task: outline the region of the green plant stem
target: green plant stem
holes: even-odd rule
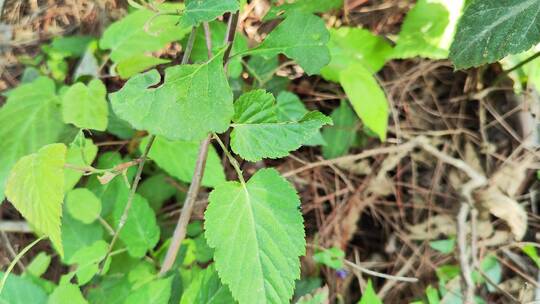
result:
[[[3,276],[1,281],[0,282],[0,294],[2,293],[3,289],[8,278],[14,267],[25,254],[39,242],[47,237],[45,236],[41,236],[41,237],[31,243],[24,248],[21,252],[17,254],[13,261],[11,262]]]
[[[508,69],[503,71],[499,76],[497,76],[493,83],[493,86],[497,85],[502,79],[510,73],[520,68],[539,57],[540,57],[540,50],[532,55],[520,62],[514,66]]]
[[[181,244],[185,237],[187,228],[191,215],[199,190],[204,172],[211,137],[209,134],[204,141],[200,144],[198,155],[194,172],[188,192],[182,208],[181,214],[179,218],[163,263],[158,276],[161,276],[168,272],[173,266],[178,254]],[[226,41],[228,45],[224,57],[224,68],[226,69],[232,47],[234,40],[238,19],[239,12],[238,11],[230,17],[227,30]],[[205,39],[212,39],[208,28],[209,31],[205,30]],[[211,43],[207,41],[207,48],[211,48]],[[208,49],[209,55],[211,54],[211,49]]]
[[[229,160],[229,161],[235,170],[239,179],[244,186],[246,184],[243,175],[242,171],[237,161],[227,148],[225,144],[220,139],[217,134],[213,134],[214,137],[222,149]]]
[[[127,221],[128,216],[141,178],[142,173],[148,154],[152,146],[155,139],[155,135],[151,135],[144,151],[141,157],[135,177],[132,185],[130,189],[128,200],[120,218],[117,228],[113,236],[107,252],[101,266],[101,273],[104,270],[103,265],[107,260],[110,256],[115,244],[119,237],[119,235],[124,226]]]

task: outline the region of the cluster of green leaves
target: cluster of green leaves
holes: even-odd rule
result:
[[[535,0],[475,1],[419,0],[407,14],[395,44],[361,27],[327,28],[323,19],[314,14],[341,8],[342,0],[299,0],[272,7],[263,20],[277,24],[261,43],[250,48],[242,33],[236,33],[230,58],[223,58],[227,51],[227,27],[219,16],[243,9],[239,0],[187,0],[183,3],[139,4],[129,14],[109,26],[100,39],[84,36],[57,38],[42,48],[43,54],[35,58],[23,58],[28,65],[20,86],[6,93],[7,101],[0,109],[0,200],[4,194],[37,233],[48,237],[63,263],[70,268],[57,285],[42,278],[51,261],[51,256],[41,252],[20,276],[9,274],[0,287],[0,303],[282,303],[298,297],[301,287],[299,257],[305,254],[305,238],[299,198],[292,184],[273,169],[260,169],[246,181],[238,167],[239,181],[227,181],[218,151],[210,145],[202,185],[212,189],[203,222],[192,221],[172,271],[162,274],[157,273],[172,240],[161,206],[169,200],[183,200],[183,186],[193,180],[200,142],[210,135],[230,133],[230,148],[238,157],[251,162],[284,157],[303,146],[321,146],[324,158],[338,158],[369,135],[385,141],[388,125],[389,103],[376,75],[389,60],[419,57],[442,59],[449,57],[459,69],[496,61],[508,55],[524,52],[540,41],[540,3]],[[329,116],[309,110],[298,96],[285,90],[289,80],[275,75],[284,56],[295,62],[307,73],[341,85],[346,97]],[[172,42],[187,46],[191,31],[195,38],[189,64],[171,65],[175,58],[157,55]],[[429,287],[426,291],[428,303],[438,303],[439,297],[455,293],[444,288],[457,277],[454,265],[439,271],[439,289]],[[112,136],[132,142],[128,154],[100,151],[92,139]],[[121,89],[111,94],[99,77],[108,59],[113,63],[107,73],[127,80]],[[336,248],[315,255],[316,262],[341,270],[344,253]],[[141,155],[151,143],[143,181],[130,201],[130,190]],[[500,266],[494,258],[485,258],[481,267],[495,283],[500,279]],[[431,247],[446,254],[453,251],[454,239],[432,242]],[[370,281],[359,303],[380,303]],[[321,303],[329,296],[323,291],[311,297],[310,303]],[[524,252],[538,263],[536,251],[524,247]],[[210,41],[205,41],[204,22],[209,23]],[[163,76],[153,67],[167,63]],[[244,72],[250,75],[252,83],[246,83],[241,77]],[[109,246],[117,230],[119,242]],[[475,281],[484,283],[483,278],[476,274]],[[206,45],[212,45],[209,57]]]

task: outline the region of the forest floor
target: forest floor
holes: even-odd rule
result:
[[[502,73],[497,63],[484,70],[455,71],[449,60],[391,60],[377,75],[392,105],[388,139],[384,144],[374,138],[362,137],[362,143],[351,149],[347,155],[329,160],[323,159],[320,148],[306,147],[283,159],[241,164],[248,176],[257,168],[272,165],[296,185],[301,198],[307,236],[308,252],[302,260],[303,275],[319,276],[328,287],[333,298],[344,299],[346,303],[358,298],[369,277],[385,303],[405,303],[422,297],[427,287],[444,283],[448,289],[459,284],[459,276],[444,282],[456,266],[465,265],[489,280],[489,271],[501,272],[498,285],[478,288],[478,295],[489,303],[528,302],[540,296],[540,284],[537,278],[538,270],[520,248],[526,242],[538,242],[540,219],[537,203],[537,188],[535,143],[523,139],[522,135],[530,128],[520,96],[514,94],[511,80],[504,79],[494,86],[492,81]],[[39,54],[41,44],[59,35],[82,34],[99,35],[107,24],[125,14],[125,6],[113,0],[11,1],[7,0],[0,25],[0,92],[17,86],[24,69],[22,58],[31,58]],[[381,36],[392,37],[398,33],[400,24],[414,1],[392,0],[348,0],[343,10],[322,15],[329,26],[362,26]],[[340,87],[321,78],[303,76],[292,66],[286,66],[277,73],[292,79],[287,89],[299,95],[309,108],[329,114],[345,96]],[[1,232],[0,267],[7,265],[18,251],[34,239],[32,234]],[[250,40],[257,41],[260,37],[259,26],[268,1],[255,1],[241,17],[240,28]],[[345,273],[316,265],[312,254],[319,248],[338,247],[346,253]],[[20,216],[8,203],[0,204],[0,219],[19,220]],[[354,266],[359,264],[376,272],[390,275],[391,279],[368,275]],[[472,251],[470,262],[458,259],[459,244]],[[109,88],[119,88],[123,82],[115,77],[103,79]],[[59,262],[57,267],[50,267],[47,277],[56,279],[63,270]],[[166,212],[178,211],[181,207],[172,200],[165,206]],[[27,263],[36,252],[47,248],[42,243],[21,261]],[[485,257],[490,257],[497,267],[484,267]],[[125,152],[132,148],[130,142],[114,149]],[[94,139],[96,143],[117,140],[111,137]],[[472,228],[473,240],[460,237]],[[467,210],[472,207],[471,217],[457,216]],[[203,207],[198,209],[193,217],[202,218]],[[419,279],[414,283],[403,281],[402,277]],[[227,167],[229,176],[235,176],[233,168]],[[175,46],[170,47],[171,56],[175,55]]]

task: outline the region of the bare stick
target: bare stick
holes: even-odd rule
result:
[[[160,276],[168,272],[173,266],[182,242],[185,237],[187,228],[200,186],[202,178],[204,173],[205,165],[211,138],[209,134],[206,139],[201,144],[199,148],[198,156],[192,180],[179,218],[169,247],[167,251],[166,256],[159,273]],[[226,67],[234,40],[236,27],[238,20],[238,12],[237,12],[231,16],[226,37],[228,45],[224,59],[224,66]],[[212,39],[209,32],[204,34],[206,39]],[[211,47],[211,44],[207,42],[207,47]],[[211,50],[208,50],[210,55]]]
[[[0,223],[0,232],[6,232],[11,233],[9,232],[18,233],[33,233],[32,229],[29,226],[27,222],[23,221],[8,221],[2,220]]]
[[[344,260],[344,264],[351,268],[367,274],[369,275],[391,280],[406,282],[418,282],[418,279],[413,277],[398,276],[377,272],[366,268],[362,266],[352,262],[345,259]]]
[[[155,135],[151,135],[144,151],[140,159],[140,162],[132,185],[130,191],[129,195],[128,200],[125,206],[119,221],[118,226],[114,234],[108,249],[107,253],[104,258],[102,266],[106,262],[109,257],[118,238],[120,233],[124,226],[126,222],[139,184],[146,159],[155,139]],[[101,272],[105,269],[102,267]]]

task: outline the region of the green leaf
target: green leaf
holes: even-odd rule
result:
[[[283,91],[278,94],[276,101],[276,109],[277,113],[278,121],[282,122],[299,121],[309,112],[304,104],[296,94],[287,91]],[[304,144],[310,146],[326,145],[326,143],[319,131],[313,137],[307,140]]]
[[[226,286],[222,284],[213,264],[197,274],[193,280],[193,281],[185,291],[182,296],[180,303],[181,304],[203,303],[208,304],[235,303],[229,290]]]
[[[364,124],[376,134],[383,142],[386,138],[386,134],[388,122],[388,113],[389,109],[388,102],[384,93],[376,80],[369,71],[359,65],[355,65],[348,68],[341,73],[340,82],[351,103],[353,108]]]
[[[146,24],[154,17],[155,13],[146,9],[141,9],[130,14],[120,20],[113,23],[105,30],[100,40],[100,48],[112,50],[110,56],[115,63],[119,63],[135,56],[143,55],[148,52],[158,51],[164,47],[168,43],[181,40],[190,29],[182,27],[178,25],[178,16],[170,15],[163,15],[156,17],[148,24]],[[159,8],[168,11],[181,8],[178,4],[170,5],[160,5]],[[148,25],[148,32],[144,27]]]
[[[78,285],[72,284],[62,284],[57,287],[49,297],[47,304],[86,304],[88,303],[84,297]]]
[[[61,113],[59,107],[60,101],[56,94],[54,82],[50,78],[40,77],[30,83],[24,84],[9,92],[6,104],[0,110],[0,152],[0,196],[0,201],[3,200],[5,185],[9,172],[17,160],[23,156],[33,153],[43,146],[57,141],[64,127],[61,117]]]
[[[120,240],[126,245],[128,252],[132,257],[140,258],[144,256],[148,250],[153,249],[159,240],[160,231],[157,225],[155,213],[150,207],[146,199],[136,193],[129,211],[127,220],[119,235]],[[127,197],[122,197],[123,198],[115,203],[114,215],[115,223],[117,227],[125,207],[127,203]]]
[[[125,275],[121,276],[105,276],[98,286],[94,286],[89,290],[87,298],[93,304],[121,304],[125,303],[126,298],[132,293],[130,284]]]
[[[265,16],[263,20],[265,21],[277,18],[277,17],[286,16],[292,12],[315,13],[324,13],[334,9],[342,8],[343,4],[343,0],[297,0],[292,3],[285,3],[279,6],[272,6]]]
[[[43,304],[47,303],[47,295],[44,290],[37,285],[33,283],[30,279],[26,277],[22,277],[10,274],[2,291],[0,294],[0,303],[5,304],[26,304],[30,303],[35,304]],[[0,272],[0,277],[4,277],[4,272]]]
[[[85,224],[73,218],[69,212],[64,209],[62,220],[62,241],[64,252],[63,263],[72,264],[72,259],[76,252],[82,248],[87,247],[99,240],[102,240],[103,236],[103,227],[97,222],[90,224]]]
[[[63,96],[63,100],[62,109],[63,119],[65,123],[71,123],[80,128],[85,129],[92,129],[100,131],[106,131],[108,120],[108,107],[106,99],[106,88],[102,82],[98,79],[94,79],[86,86],[82,83],[77,83],[70,87]]]
[[[199,23],[211,21],[222,15],[227,12],[234,12],[240,9],[238,0],[207,0],[203,1],[199,0],[186,0],[185,9],[181,18],[181,23],[184,27],[197,26]]]
[[[232,150],[243,158],[250,161],[257,161],[263,158],[277,158],[287,156],[289,152],[297,149],[304,143],[317,134],[319,130],[323,125],[332,123],[330,118],[316,111],[308,113],[298,121],[279,122],[277,114],[277,108],[273,95],[262,90],[255,90],[244,94],[235,102],[235,115],[233,118],[233,125],[234,129],[231,134],[231,144]]]
[[[221,279],[230,289],[234,297],[240,304],[273,303],[281,303],[289,300],[293,294],[295,281],[300,275],[300,265],[298,257],[305,254],[305,245],[303,221],[299,208],[300,201],[292,185],[283,178],[273,169],[264,169],[259,171],[244,185],[237,182],[228,182],[220,185],[211,192],[208,207],[205,213],[205,235],[209,245],[215,249],[214,261]]]
[[[455,38],[450,50],[450,57],[457,69],[466,68],[496,61],[510,54],[516,54],[527,50],[540,41],[540,2],[536,0],[503,0],[499,1],[474,1],[467,6],[459,22]]]
[[[169,63],[170,60],[158,58],[142,54],[140,55],[135,55],[119,62],[116,68],[119,75],[122,79],[127,79],[140,72],[160,64]]]
[[[366,287],[363,294],[362,295],[361,299],[358,304],[383,304],[382,302],[377,295],[373,288],[371,280],[369,279]]]
[[[172,276],[168,278],[153,281],[144,285],[131,293],[126,299],[125,303],[136,304],[168,304],[171,293]]]
[[[342,27],[338,29],[330,29],[330,39],[328,46],[331,56],[331,62],[321,70],[321,74],[325,79],[336,82],[339,82],[341,72],[351,65],[359,64],[374,73],[381,69],[389,58],[392,52],[392,46],[383,38],[373,34],[369,31],[361,28]]]
[[[51,262],[51,256],[49,255],[45,252],[40,252],[39,254],[34,257],[31,263],[26,266],[25,274],[28,274],[33,276],[37,278],[43,275],[47,270]]]
[[[89,282],[99,271],[99,266],[100,262],[104,259],[107,253],[109,245],[103,240],[99,240],[89,246],[81,248],[75,253],[69,263],[78,265],[75,271],[79,285],[83,285]]]
[[[6,195],[9,200],[28,222],[40,232],[48,236],[62,257],[63,249],[61,238],[61,230],[60,226],[62,211],[62,205],[64,194],[64,167],[67,147],[63,144],[52,144],[41,148],[38,152],[21,158],[15,165],[11,171],[6,186]]]
[[[530,257],[536,265],[536,267],[540,269],[540,258],[535,247],[532,245],[526,245],[522,247],[522,251]]]
[[[163,137],[157,136],[151,149],[148,155],[150,159],[154,160],[162,169],[172,176],[184,182],[189,183],[191,182],[199,150],[200,143],[195,141],[170,141]],[[219,184],[225,181],[225,175],[221,160],[212,145],[209,149],[204,174],[202,181],[202,185],[210,187],[214,187]],[[141,143],[140,149],[143,150],[146,146],[148,138],[145,138]]]
[[[456,242],[455,238],[449,238],[451,239],[439,240],[429,242],[430,247],[442,253],[447,254],[452,253],[455,247]]]
[[[313,256],[314,261],[321,264],[325,265],[334,269],[343,269],[343,260],[346,254],[342,250],[336,247],[332,247],[332,248],[322,251],[315,253]]]
[[[443,59],[448,57],[449,50],[455,33],[457,23],[462,11],[465,0],[419,0],[406,16],[397,40],[392,57],[401,59],[412,58],[417,56],[435,59]]]
[[[330,37],[323,20],[314,15],[300,12],[291,12],[284,21],[275,28],[257,48],[248,51],[245,53],[262,55],[267,58],[283,53],[288,57],[294,59],[305,71],[309,75],[317,74],[326,65],[330,62],[330,54],[327,45]]]
[[[77,188],[67,193],[65,201],[67,209],[74,218],[86,224],[89,224],[93,222],[100,216],[101,210],[101,201],[97,198],[95,194],[89,190],[85,188]]]
[[[223,50],[211,60],[205,64],[183,65],[175,66],[165,70],[165,79],[163,84],[157,88],[148,88],[159,83],[161,74],[154,70],[132,77],[121,90],[110,95],[112,106],[118,117],[128,122],[134,127],[138,129],[148,130],[152,134],[165,136],[170,139],[195,140],[201,140],[210,132],[223,132],[228,129],[233,112],[232,95],[223,67]]]
[[[341,101],[340,106],[333,111],[331,115],[334,125],[323,129],[323,137],[327,144],[322,148],[323,156],[328,159],[335,158],[346,154],[356,141],[359,121],[356,115],[346,101]]]
[[[98,151],[98,147],[93,143],[91,139],[87,139],[83,137],[78,137],[72,142],[68,148],[66,156],[66,163],[71,165],[80,166],[80,167],[85,166],[91,165],[96,157]],[[83,172],[67,168],[64,171],[64,190],[66,193],[73,189],[79,181],[83,175]]]
[[[138,193],[142,195],[145,199],[146,198],[153,210],[157,212],[161,207],[165,201],[172,197],[176,192],[176,188],[169,183],[171,182],[167,180],[167,175],[163,174],[157,174],[145,179],[140,185],[138,189]]]
[[[50,50],[59,53],[65,54],[66,57],[79,57],[83,56],[89,44],[93,41],[95,37],[78,35],[66,37],[55,37],[52,41],[50,45]]]

